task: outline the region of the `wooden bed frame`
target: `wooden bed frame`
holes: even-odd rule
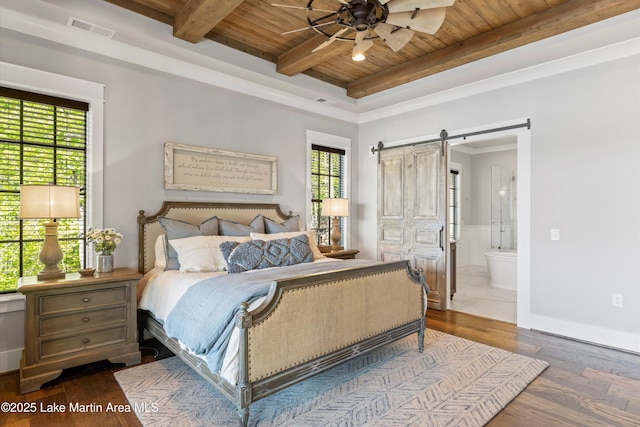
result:
[[[240,304],[235,324],[240,330],[238,385],[233,385],[208,369],[205,362],[183,350],[175,339],[167,337],[161,324],[148,312],[139,310],[139,324],[162,343],[237,406],[241,425],[246,426],[249,418],[249,405],[253,402],[369,351],[414,333],[418,333],[418,351],[423,352],[426,307],[424,293],[429,291],[422,274],[411,269],[408,260],[365,267],[338,269],[332,272],[301,276],[273,282],[264,303],[249,313],[247,303]],[[159,212],[148,217],[141,210],[138,217],[139,233],[139,272],[145,273],[154,267],[154,246],[157,238],[163,231],[156,218],[162,215],[196,224],[213,216],[248,224],[258,213],[279,222],[292,217],[284,214],[276,204],[205,203],[197,202],[164,202]]]

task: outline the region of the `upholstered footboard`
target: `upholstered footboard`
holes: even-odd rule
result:
[[[243,425],[247,424],[250,403],[368,351],[413,333],[419,333],[419,351],[422,351],[425,322],[424,290],[429,290],[421,275],[412,271],[407,261],[346,269],[329,273],[298,277],[274,282],[264,303],[254,311],[247,313],[247,304],[242,304],[235,323],[241,329],[239,378],[236,397]]]

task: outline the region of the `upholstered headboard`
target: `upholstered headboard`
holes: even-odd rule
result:
[[[165,201],[158,212],[146,217],[144,210],[140,211],[137,219],[139,247],[138,254],[138,269],[140,273],[145,273],[154,267],[155,257],[155,244],[157,237],[163,233],[163,229],[157,219],[159,215],[188,222],[197,225],[205,220],[214,216],[244,224],[248,224],[256,215],[261,214],[265,217],[280,222],[292,217],[292,213],[284,214],[278,204],[229,203]]]

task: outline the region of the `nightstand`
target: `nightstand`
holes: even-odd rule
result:
[[[332,258],[347,259],[355,259],[357,254],[359,253],[359,250],[351,249],[346,249],[342,250],[336,251],[331,252],[323,253],[324,256]]]
[[[63,369],[107,359],[112,363],[139,364],[141,357],[137,343],[136,284],[143,275],[129,268],[119,268],[109,273],[97,273],[93,276],[84,277],[77,273],[67,273],[63,279],[39,282],[35,276],[19,278],[18,291],[26,296],[25,329],[25,343],[20,370],[20,393],[26,393],[40,389],[43,384],[58,377]]]

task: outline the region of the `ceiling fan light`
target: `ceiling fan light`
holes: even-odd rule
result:
[[[352,53],[352,60],[357,61],[361,61],[365,59],[364,52],[374,45],[372,39],[365,39],[369,35],[368,31],[361,31],[357,32],[355,39],[354,46]]]

